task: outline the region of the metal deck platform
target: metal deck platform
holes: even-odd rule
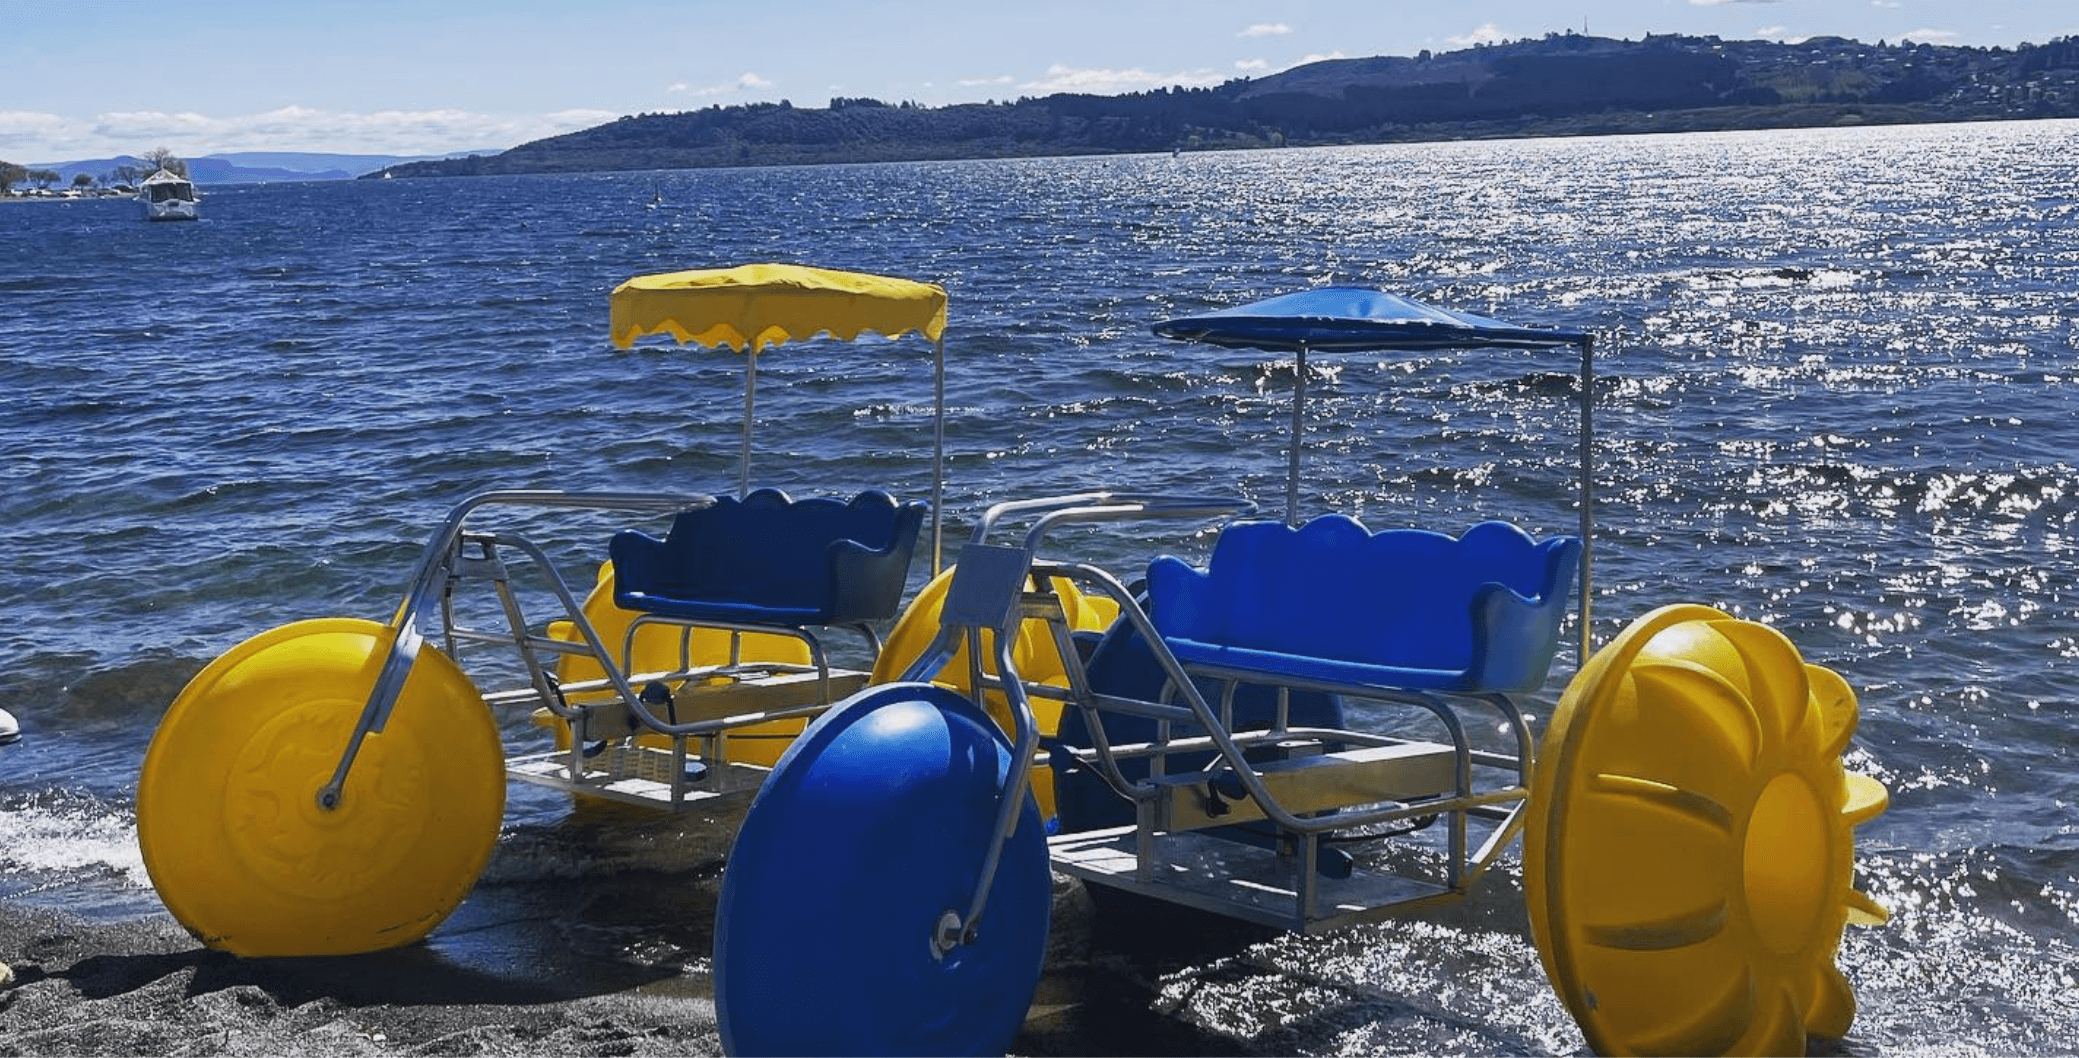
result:
[[[583,759],[583,773],[572,777],[568,750],[508,758],[506,765],[508,779],[574,794],[605,798],[650,808],[680,809],[718,798],[755,792],[769,773],[769,768],[748,764],[708,762],[690,755],[683,758],[687,764],[699,764],[704,770],[697,779],[686,779],[677,754],[665,748],[618,744],[606,746],[597,756]]]
[[[1314,877],[1315,914],[1303,915],[1299,859],[1231,840],[1197,833],[1162,834],[1154,837],[1151,878],[1141,878],[1135,827],[1125,826],[1058,836],[1049,840],[1053,868],[1086,882],[1294,932],[1315,933],[1390,917],[1458,897],[1446,886],[1366,867],[1360,860],[1348,878]]]

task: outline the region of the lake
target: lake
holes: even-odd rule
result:
[[[1856,689],[1862,718],[1847,764],[1890,787],[1891,809],[1858,831],[1856,884],[1893,910],[1888,926],[1849,930],[1839,960],[1861,1003],[1851,1053],[2068,1052],[2079,1037],[2079,757],[2079,616],[2073,572],[2079,544],[2079,121],[1354,147],[1223,154],[207,187],[197,224],[144,224],[129,201],[0,206],[0,641],[9,657],[0,697],[27,737],[0,757],[0,897],[106,919],[163,914],[136,847],[133,787],[156,721],[185,681],[218,653],[267,628],[304,617],[389,615],[419,550],[452,503],[486,488],[733,491],[739,442],[740,358],[665,344],[616,351],[606,337],[607,292],[630,275],[773,259],[940,282],[950,294],[947,515],[956,531],[994,500],[1086,489],[1227,490],[1282,508],[1292,359],[1167,342],[1148,331],[1156,320],[1332,282],[1378,285],[1446,308],[1597,333],[1597,639],[1664,603],[1697,602],[1773,626]],[[1447,912],[1314,937],[1085,938],[1054,954],[1021,1050],[1231,1049],[1248,1053],[1565,1053],[1584,1046],[1530,948],[1514,857]],[[1454,532],[1493,517],[1542,533],[1571,531],[1576,396],[1569,352],[1314,356],[1301,509]],[[466,963],[473,930],[575,883],[594,888],[549,967],[649,966],[659,989],[701,994],[726,825],[575,809],[561,796],[513,787],[499,847],[475,895],[428,943]],[[753,481],[799,491],[929,493],[932,386],[917,344],[791,344],[761,359]],[[1086,558],[1131,577],[1158,550],[1202,555],[1203,540],[1156,523],[1077,538]],[[612,525],[578,520],[549,534],[560,555],[596,563]],[[1542,699],[1541,717],[1579,662],[1566,648]],[[502,727],[515,752],[540,740],[522,715]],[[649,919],[597,893],[657,900]]]

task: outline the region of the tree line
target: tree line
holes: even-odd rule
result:
[[[155,147],[141,156],[139,165],[120,164],[98,178],[82,172],[74,176],[71,186],[83,189],[99,183],[105,186],[131,186],[159,169],[166,169],[184,177],[188,175],[187,163],[167,147]],[[24,183],[47,189],[63,178],[61,173],[48,169],[37,169],[0,159],[0,195],[10,194],[15,185]]]
[[[1660,35],[1633,42],[1568,33],[1441,53],[1323,61],[1258,79],[1239,78],[1215,86],[1162,88],[1113,96],[1073,94],[933,107],[838,96],[826,108],[798,107],[786,101],[625,116],[606,124],[517,146],[501,154],[402,164],[375,175],[434,176],[1039,156],[1414,141],[1470,137],[1557,135],[2079,116],[2079,41],[2069,38],[2005,49],[1818,38],[1794,43]]]

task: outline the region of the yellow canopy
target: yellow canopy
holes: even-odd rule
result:
[[[784,264],[751,264],[725,269],[694,270],[632,277],[613,291],[610,300],[611,336],[617,347],[627,348],[643,335],[670,334],[679,342],[753,350],[826,333],[846,342],[869,330],[894,338],[915,330],[936,343],[946,324],[947,298],[943,288],[910,280]]]

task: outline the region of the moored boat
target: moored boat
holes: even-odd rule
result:
[[[199,200],[193,184],[187,177],[163,168],[156,171],[143,181],[138,192],[138,198],[147,220],[199,220]]]

